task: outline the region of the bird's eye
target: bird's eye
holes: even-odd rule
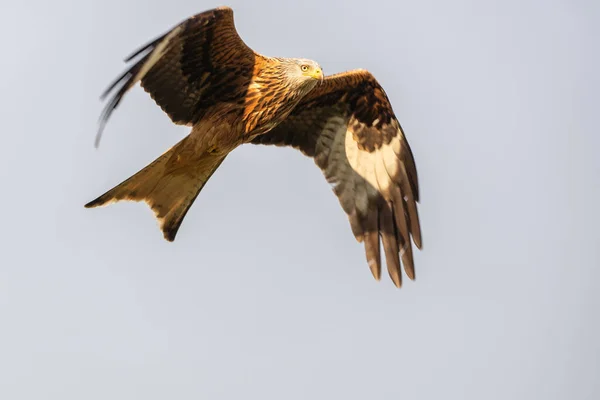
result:
[[[308,66],[306,65],[302,65],[301,68],[302,71],[304,72],[308,71]]]

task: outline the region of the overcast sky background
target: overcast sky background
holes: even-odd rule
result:
[[[416,254],[417,280],[397,290],[386,275],[378,284],[370,275],[362,245],[355,242],[345,214],[314,162],[292,149],[247,146],[234,151],[213,176],[189,212],[175,243],[165,242],[147,206],[130,202],[86,211],[84,204],[149,163],[184,135],[139,87],[129,93],[109,122],[99,151],[93,147],[102,89],[123,70],[125,55],[193,14],[222,4],[198,0],[74,1],[5,1],[0,8],[0,33],[3,38],[0,89],[2,152],[0,167],[4,229],[0,230],[0,398],[5,399],[309,399],[600,399],[600,295],[597,288],[600,277],[598,122],[600,4],[596,1],[318,1],[232,1],[238,30],[248,45],[265,55],[313,58],[330,74],[354,68],[368,68],[386,89],[415,154],[422,191],[420,210],[425,248]]]

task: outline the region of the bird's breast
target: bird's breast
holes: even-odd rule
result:
[[[296,105],[298,101],[291,95],[283,90],[265,90],[263,91],[251,92],[247,98],[245,103],[244,118],[245,130],[247,134],[265,133],[272,129],[287,117]]]

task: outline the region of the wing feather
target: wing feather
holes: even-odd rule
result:
[[[392,206],[391,202],[386,202],[382,207],[382,209],[379,215],[379,228],[386,259],[389,276],[397,287],[401,287],[402,283],[397,235],[393,217]]]
[[[395,285],[400,287],[402,283],[401,263],[407,276],[411,279],[415,278],[411,238],[417,247],[421,248],[421,232],[416,203],[419,199],[418,179],[413,154],[383,89],[368,71],[356,70],[328,77],[299,103],[286,120],[266,134],[256,137],[252,143],[295,147],[314,160],[332,186],[342,208],[348,216],[352,231],[357,240],[364,243],[367,262],[374,277],[379,281],[381,273],[381,246],[385,255],[388,272]]]
[[[126,58],[126,62],[134,61],[132,65],[110,85],[102,95],[103,99],[113,92],[101,114],[96,141],[97,148],[106,123],[126,93],[138,82],[170,118],[176,124],[190,125],[200,120],[211,107],[220,102],[232,102],[241,101],[245,95],[253,74],[256,54],[240,38],[235,28],[232,9],[225,7],[220,7],[193,16],[182,22],[167,32],[139,48]]]
[[[381,272],[380,237],[378,233],[379,229],[379,211],[375,209],[375,212],[369,213],[365,220],[365,226],[364,243],[367,262],[373,275],[376,280],[380,280]]]

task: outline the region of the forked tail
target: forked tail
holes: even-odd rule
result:
[[[147,166],[129,178],[84,206],[90,208],[107,205],[114,202],[123,201],[145,201],[154,212],[165,238],[169,241],[173,241],[182,222],[187,212],[205,184],[227,156],[208,153],[195,154],[193,146],[188,146],[189,135]]]

